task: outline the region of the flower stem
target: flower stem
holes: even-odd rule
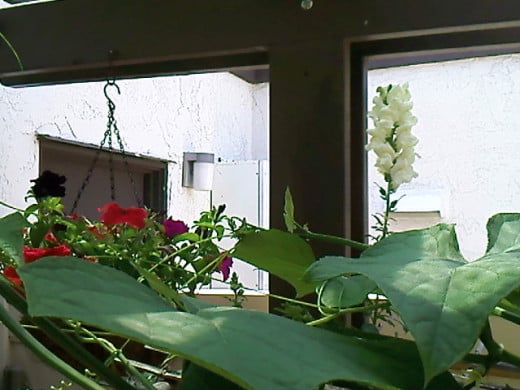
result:
[[[389,215],[391,208],[391,195],[393,191],[392,192],[391,185],[391,181],[390,179],[387,183],[387,187],[385,197],[385,211],[383,225],[382,230],[382,234],[381,239],[384,239],[388,234],[388,229]]]
[[[266,292],[265,296],[283,301],[289,302],[295,304],[297,304],[314,308],[320,307],[316,304],[298,300]],[[246,291],[251,291],[257,293],[259,293],[257,289],[244,286],[241,287]],[[216,281],[230,285],[230,282],[223,281],[220,279],[215,278],[211,278],[212,280]]]
[[[16,59],[18,66],[20,68],[20,72],[24,70],[23,64],[17,52],[11,43],[4,34],[0,32],[0,37],[6,44]]]
[[[215,238],[213,237],[209,237],[192,243],[186,246],[181,248],[174,252],[169,254],[163,259],[158,262],[149,269],[150,272],[157,268],[159,266],[179,255],[183,252],[187,250],[195,247],[200,244],[211,241]],[[225,238],[232,237],[232,235],[225,235],[221,238]]]
[[[117,348],[111,343],[105,339],[98,338],[96,334],[85,328],[79,323],[70,320],[66,322],[73,328],[78,330],[82,333],[86,335],[87,338],[92,340],[114,356],[124,365],[128,373],[134,376],[146,389],[151,390],[156,390],[154,386],[142,375],[126,357],[123,353],[121,348]]]
[[[385,302],[380,304],[374,305],[351,308],[342,309],[335,313],[319,319],[306,323],[306,325],[313,326],[320,325],[328,322],[332,320],[345,314],[357,313],[359,312],[370,311],[379,308],[392,306],[389,302]]]
[[[66,352],[80,363],[94,372],[108,383],[118,389],[125,390],[130,390],[134,388],[122,379],[113,371],[108,368],[74,339],[66,334],[64,330],[60,329],[56,324],[46,317],[36,317],[31,319],[36,327],[42,331],[62,348]],[[4,297],[6,301],[22,314],[28,315],[27,308],[27,304],[25,300],[9,286],[4,282],[0,280],[0,296]]]
[[[511,364],[517,367],[520,367],[520,356],[509,351],[503,348],[500,361],[502,362]]]
[[[24,210],[11,205],[0,200],[0,205],[1,205],[8,208],[16,211],[21,212],[22,212],[23,214]]]
[[[479,337],[488,352],[487,361],[484,365],[486,374],[492,366],[501,360],[504,348],[501,344],[497,343],[493,336],[489,320],[488,318],[486,322]]]
[[[314,239],[331,243],[345,245],[362,251],[368,248],[369,246],[368,244],[349,239],[346,238],[329,235],[311,232],[311,231],[306,230],[296,233],[303,238]]]
[[[517,367],[520,367],[520,356],[517,355],[505,349],[502,344],[498,343],[493,337],[489,320],[489,318],[486,323],[480,336],[480,338],[486,348],[488,352],[488,357],[487,355],[488,363],[484,365],[486,366],[486,371],[493,365],[500,362],[511,364]],[[497,308],[494,310],[497,311]]]
[[[520,368],[520,356],[517,355],[503,348],[499,361],[503,363],[507,363],[515,366]],[[487,355],[473,354],[469,353],[462,360],[465,362],[480,364],[485,366],[489,358]]]
[[[313,307],[314,308],[318,308],[318,305],[303,301],[301,301],[270,293],[267,294],[267,295],[272,298],[279,299],[277,300],[282,300],[288,302],[305,306]],[[246,289],[248,288],[243,287]]]
[[[500,307],[496,307],[493,311],[493,315],[503,318],[518,325],[520,325],[520,315],[517,314],[504,309],[504,308]]]
[[[200,275],[215,267],[218,263],[222,261],[227,254],[226,253],[222,253],[222,254],[218,256],[201,270],[197,272],[197,270],[192,278],[191,278],[186,282],[184,287],[189,287],[190,284],[198,279]]]
[[[103,387],[99,385],[79,372],[59,358],[46,348],[14,319],[0,303],[0,322],[4,324],[19,340],[44,362],[57,370],[75,383],[88,390],[103,390]]]

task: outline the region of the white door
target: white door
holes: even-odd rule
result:
[[[248,222],[255,225],[267,228],[269,208],[268,197],[268,188],[269,178],[268,161],[262,160],[249,161],[219,162],[215,164],[215,169],[212,196],[213,205],[226,204],[225,213],[230,216],[245,217]],[[267,273],[234,258],[232,271],[237,272],[240,281],[245,287],[264,292],[268,290],[268,278]],[[212,282],[211,289],[227,289],[228,285],[218,282]],[[230,240],[222,246],[232,246],[234,242]]]

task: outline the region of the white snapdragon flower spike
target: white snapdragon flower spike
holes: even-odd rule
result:
[[[389,85],[385,87],[378,87],[377,91],[379,95],[373,98],[374,107],[367,115],[373,120],[374,128],[367,131],[370,136],[370,140],[366,147],[367,151],[373,150],[377,157],[375,165],[380,173],[384,175],[386,182],[390,183],[391,188],[394,192],[401,184],[409,182],[418,175],[413,169],[413,165],[416,156],[415,149],[418,140],[411,132],[412,127],[417,123],[417,118],[412,115],[411,110],[413,105],[407,83],[400,85]]]

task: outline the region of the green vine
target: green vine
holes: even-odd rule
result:
[[[24,67],[20,57],[18,53],[14,47],[4,34],[0,32],[0,37],[2,41],[4,41],[14,56],[21,71],[25,70],[24,69]]]

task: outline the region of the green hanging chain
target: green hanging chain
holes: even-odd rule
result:
[[[77,194],[72,207],[71,213],[74,213],[77,208],[80,199],[91,178],[100,156],[103,147],[107,144],[109,163],[110,195],[110,200],[116,201],[115,186],[115,180],[113,162],[113,136],[114,136],[122,156],[125,167],[128,177],[133,189],[133,193],[138,206],[142,208],[142,202],[138,193],[136,184],[128,163],[127,157],[114,113],[117,106],[109,96],[107,91],[109,87],[114,87],[119,95],[120,90],[114,79],[108,79],[104,87],[104,94],[107,100],[108,114],[107,128],[105,132],[102,140],[90,165],[84,180]]]
[[[119,146],[124,156],[124,148],[120,140],[119,131],[117,127],[117,123],[114,114],[116,107],[114,102],[109,96],[107,92],[108,87],[112,86],[116,88],[117,93],[120,94],[119,86],[115,82],[115,80],[111,79],[113,80],[108,80],[104,87],[104,94],[107,100],[108,110],[108,116],[107,129],[105,133],[104,139],[108,139],[109,161],[110,192],[111,200],[115,202],[115,181],[113,165],[113,157],[112,153],[113,149],[112,140],[112,134],[116,135],[116,138],[119,142]]]
[[[24,71],[24,67],[22,62],[18,53],[7,37],[1,32],[0,33],[0,42],[3,41],[7,46],[15,58],[17,62],[20,71]]]

